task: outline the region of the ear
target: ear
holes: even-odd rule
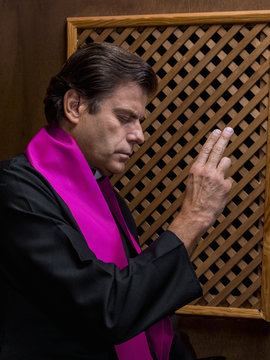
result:
[[[63,100],[63,107],[65,115],[68,121],[75,125],[79,122],[80,116],[80,105],[81,97],[79,93],[75,90],[71,89],[65,93]]]

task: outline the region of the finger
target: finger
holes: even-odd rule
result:
[[[231,191],[234,181],[232,177],[229,177],[225,180],[228,186],[228,192]]]
[[[218,165],[217,169],[224,177],[224,178],[226,177],[229,170],[231,166],[231,159],[227,157],[223,157]]]
[[[208,164],[210,167],[214,167],[216,168],[220,161],[223,156],[225,149],[229,142],[233,133],[233,129],[229,127],[226,127],[222,132],[219,138],[213,147],[208,159]]]
[[[203,146],[198,156],[196,161],[198,165],[204,166],[208,159],[210,154],[213,149],[214,146],[218,140],[221,134],[221,132],[219,129],[215,129],[210,135],[209,137]]]

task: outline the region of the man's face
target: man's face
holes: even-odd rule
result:
[[[128,83],[117,88],[112,95],[103,100],[100,106],[100,110],[95,114],[89,114],[86,108],[81,114],[79,122],[74,130],[72,135],[83,153],[91,168],[97,169],[102,175],[109,175],[123,172],[125,168],[125,164],[131,155],[135,144],[140,144],[144,142],[144,137],[140,123],[144,116],[147,96],[137,84],[133,83]]]

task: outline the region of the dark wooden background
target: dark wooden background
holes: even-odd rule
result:
[[[26,144],[39,128],[45,124],[42,102],[50,77],[58,71],[66,57],[66,18],[76,16],[99,16],[114,15],[175,13],[221,11],[270,10],[270,0],[146,0],[101,0],[0,0],[0,32],[1,36],[0,77],[0,160],[12,156],[24,150]],[[179,329],[188,336],[199,357],[214,355],[221,355],[226,356],[228,360],[262,360],[270,359],[270,324],[260,320],[233,319],[187,316],[178,316]]]

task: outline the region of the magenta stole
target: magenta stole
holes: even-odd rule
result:
[[[40,130],[27,146],[25,153],[32,166],[45,177],[69,208],[87,242],[88,246],[98,259],[106,263],[113,263],[121,269],[128,265],[119,230],[111,213],[113,213],[138,254],[141,250],[129,231],[122,215],[113,189],[107,176],[98,185],[87,162],[74,139],[61,128],[53,127],[47,127]],[[148,328],[147,333],[143,332],[129,340],[115,347],[119,360],[148,360],[152,359],[149,348],[149,343],[159,360],[168,360],[173,334],[171,324],[168,318],[165,318]]]

